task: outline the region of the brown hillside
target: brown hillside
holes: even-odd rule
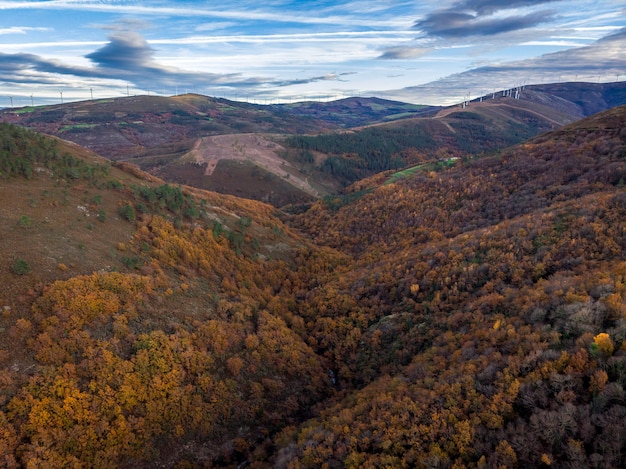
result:
[[[129,226],[129,238],[116,246],[117,268],[86,273],[57,268],[59,280],[43,278],[17,299],[9,289],[2,299],[15,307],[3,310],[0,349],[0,460],[5,466],[78,467],[500,467],[623,467],[626,406],[626,233],[625,229],[626,109],[622,106],[493,155],[430,163],[370,180],[363,190],[320,201],[291,220],[303,235],[292,232],[269,205],[162,183],[127,165],[100,170],[79,157],[64,157],[48,140],[14,128],[4,128],[0,156],[1,184],[18,182],[39,195],[38,185],[56,179],[73,205],[80,202],[72,189],[84,185],[93,203],[116,203],[101,227]],[[31,271],[11,263],[3,278],[18,289],[39,275],[28,261]],[[35,225],[21,216],[8,228],[19,234]],[[35,248],[44,231],[23,239]],[[76,229],[76,214],[68,209],[66,223]]]
[[[339,208],[320,202],[301,218],[303,225],[321,241],[357,255],[349,272],[338,277],[322,291],[306,294],[311,334],[334,365],[340,385],[359,388],[296,430],[286,429],[276,461],[280,467],[315,467],[325,462],[353,467],[388,465],[394,467],[540,467],[543,463],[561,467],[620,466],[624,440],[608,436],[622,433],[625,412],[624,387],[626,312],[624,172],[626,168],[626,108],[621,107],[508,150],[498,157],[468,160],[446,170],[421,173],[379,187]]]

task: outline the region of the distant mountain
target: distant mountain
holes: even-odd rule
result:
[[[372,97],[368,98],[352,97],[333,101],[323,102],[314,102],[308,101],[289,104],[274,105],[270,107],[289,114],[314,118],[347,128],[355,127],[407,118],[431,115],[441,107],[410,104]]]
[[[77,143],[115,161],[129,161],[163,180],[267,202],[279,207],[310,202],[320,197],[338,193],[345,186],[381,171],[394,170],[420,163],[458,158],[495,151],[582,118],[590,113],[626,102],[626,84],[565,83],[557,85],[532,85],[516,91],[495,93],[468,103],[442,108],[415,105],[372,98],[351,98],[330,102],[311,102],[264,106],[194,95],[171,97],[143,96],[82,102],[51,106],[0,110],[0,120],[21,125]]]
[[[536,85],[531,85],[524,88],[520,94],[521,99],[550,106],[565,113],[571,114],[574,120],[594,114],[626,103],[626,82],[603,83],[573,82]]]
[[[315,153],[320,162],[319,171],[339,180],[344,184],[349,184],[382,171],[398,169],[409,165],[431,161],[441,161],[497,151],[540,134],[578,120],[592,113],[626,103],[626,82],[608,84],[570,83],[558,85],[544,85],[528,86],[518,90],[508,90],[449,107],[429,110],[422,117],[410,117],[393,122],[368,125],[348,131],[328,133],[312,136],[295,136],[287,139],[287,144],[299,155]]]
[[[70,140],[113,160],[128,160],[141,157],[167,157],[181,154],[192,148],[196,140],[202,136],[241,133],[305,133],[326,131],[336,127],[321,121],[289,115],[280,116],[261,106],[198,95],[188,94],[174,97],[140,96],[75,102],[50,106],[14,108],[0,113],[0,120],[28,127],[38,131]]]

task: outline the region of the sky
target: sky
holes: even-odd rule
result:
[[[218,1],[164,0],[0,0],[0,107],[15,107],[144,94],[168,96],[190,92],[259,104],[345,98],[351,96],[374,96],[418,104],[449,105],[499,90],[527,84],[574,81],[607,82],[626,80],[626,0],[437,0],[415,1],[391,0],[353,1],[225,0]]]

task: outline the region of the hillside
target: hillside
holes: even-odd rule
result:
[[[547,131],[555,129],[595,113],[626,103],[626,82],[604,84],[582,83],[572,83],[527,86],[520,90],[518,97],[500,92],[473,100],[465,106],[461,104],[440,109],[427,109],[421,117],[407,117],[393,122],[366,125],[349,131],[290,137],[286,142],[296,157],[301,159],[312,154],[321,162],[318,166],[320,172],[347,185],[382,171],[393,170],[428,161],[445,161],[449,159],[498,151]]]
[[[344,186],[380,171],[393,170],[419,163],[496,151],[588,115],[626,102],[626,86],[622,82],[602,84],[580,83],[526,86],[517,99],[500,93],[472,101],[466,109],[459,105],[446,108],[429,107],[372,98],[350,98],[327,102],[308,102],[266,106],[195,95],[185,95],[173,97],[143,96],[91,101],[51,106],[0,110],[0,120],[24,126],[77,143],[115,161],[130,161],[151,174],[170,182],[266,202],[278,207],[310,203],[317,198],[340,192]]]
[[[308,292],[310,333],[333,364],[339,385],[355,390],[324,409],[319,417],[283,434],[285,443],[279,453],[280,468],[299,462],[304,467],[317,467],[324,462],[352,467],[498,467],[622,467],[626,374],[626,322],[624,237],[626,149],[626,106],[575,123],[492,157],[472,159],[436,171],[428,167],[404,178],[370,181],[368,190],[353,193],[343,206],[335,201],[320,202],[300,217],[300,225],[319,242],[352,254],[354,262],[348,273],[337,276],[322,292]]]
[[[345,195],[320,200],[304,213],[290,217],[263,203],[167,184],[125,163],[112,164],[83,149],[6,124],[0,126],[0,158],[2,281],[0,329],[0,461],[7,467],[367,467],[623,467],[626,406],[626,231],[626,107],[618,107],[491,155],[449,160],[449,164],[425,163],[398,174],[386,172],[352,186]]]
[[[298,116],[305,116],[328,122],[346,128],[350,128],[412,117],[433,115],[440,107],[432,106],[418,105],[387,100],[374,97],[370,98],[352,97],[332,101],[322,102],[307,101],[288,104],[280,104],[270,106],[281,112]]]
[[[260,450],[276,430],[307,415],[309,408],[332,390],[322,361],[296,332],[299,320],[285,309],[289,302],[280,291],[286,275],[312,255],[310,244],[295,235],[275,215],[273,207],[256,202],[167,184],[126,164],[113,164],[83,149],[2,123],[0,127],[1,268],[0,323],[0,465],[11,468],[32,465],[44,467],[152,467],[156,461],[167,466],[184,461],[236,461],[254,448]]]

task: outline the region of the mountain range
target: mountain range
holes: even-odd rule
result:
[[[9,122],[74,142],[112,160],[131,162],[146,171],[167,181],[268,202],[275,206],[308,203],[321,196],[335,194],[351,183],[380,171],[397,169],[411,164],[498,150],[541,133],[626,102],[626,84],[622,82],[597,84],[578,82],[527,86],[514,93],[509,89],[460,105],[443,108],[413,105],[374,98],[351,98],[328,102],[311,102],[277,105],[265,105],[237,102],[197,95],[185,95],[173,97],[141,96],[71,103],[53,106],[17,108],[0,111],[0,121]]]
[[[619,105],[624,87],[589,84],[587,90],[526,87],[517,96],[493,96],[418,116],[347,126],[284,111],[259,124],[266,130],[221,134],[198,130],[201,121],[234,129],[235,122],[253,122],[265,108],[188,95],[174,98],[136,97],[105,103],[76,103],[50,109],[4,110],[0,127],[0,372],[0,463],[7,467],[303,467],[623,467],[626,423],[626,106]],[[272,164],[255,147],[270,149],[295,169],[280,179],[296,188],[300,177],[315,191],[272,204],[177,183],[169,170],[176,165],[208,168],[211,163],[198,158],[213,147],[215,175],[229,148],[244,162],[259,168]],[[165,146],[113,144],[133,135],[122,123],[158,115],[167,122],[150,127]],[[91,110],[107,105],[118,120],[93,121],[80,132],[63,126],[87,124]],[[357,109],[382,102],[360,98],[330,105]],[[101,155],[70,140],[79,138],[113,153]],[[219,104],[221,111],[210,122],[196,112],[211,114]],[[326,103],[302,106],[310,114]],[[136,116],[123,106],[138,106]]]

